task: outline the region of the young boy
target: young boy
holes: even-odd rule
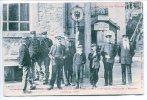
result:
[[[82,77],[83,75],[82,76],[83,72],[83,67],[86,62],[86,57],[84,53],[83,52],[82,45],[79,45],[77,48],[75,55],[74,53],[73,62],[73,67],[75,71],[74,71],[76,75],[76,89],[81,88]]]

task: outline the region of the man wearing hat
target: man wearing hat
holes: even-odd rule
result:
[[[65,84],[65,86],[71,85],[70,84],[72,81],[73,65],[72,67],[73,63],[73,57],[75,53],[76,49],[75,51],[75,47],[73,41],[72,41],[68,39],[66,41],[66,52],[64,62],[64,74],[65,78],[64,76]]]
[[[21,44],[19,51],[19,68],[22,68],[23,72],[22,80],[23,86],[23,93],[28,93],[30,92],[26,90],[27,88],[28,77],[30,76],[31,61],[29,52],[27,42],[25,37],[22,37]],[[36,87],[30,79],[29,82],[31,85],[30,89],[35,89]]]
[[[88,58],[90,61],[90,67],[89,65],[90,69],[90,82],[92,86],[92,88],[96,88],[96,84],[98,80],[98,74],[100,66],[100,54],[101,53],[97,52],[97,46],[95,43],[91,45],[91,49],[92,49],[91,53],[89,53]]]
[[[105,86],[112,85],[113,83],[113,76],[112,71],[113,69],[114,59],[116,55],[116,45],[111,42],[111,39],[112,35],[110,34],[106,34],[106,43],[103,44],[101,49],[101,53],[103,57],[104,69],[104,74],[105,82]]]
[[[43,84],[47,84],[48,83],[49,75],[49,64],[50,62],[49,55],[48,55],[50,51],[50,49],[52,45],[53,44],[51,39],[47,38],[47,32],[44,32],[41,34],[42,36],[40,40],[40,44],[41,56],[41,65],[44,65],[45,69],[44,67],[44,75]]]
[[[81,84],[82,80],[83,76],[82,78],[83,71],[83,67],[86,62],[86,57],[84,53],[83,54],[83,49],[82,45],[78,45],[77,48],[76,53],[74,55],[73,60],[73,64],[74,74],[76,77],[75,76],[76,80],[75,78],[76,82],[76,89],[81,88]]]
[[[39,79],[40,69],[41,71],[40,67],[41,69],[40,64],[40,42],[36,37],[36,31],[31,31],[30,34],[29,47],[29,51],[31,59],[31,63],[33,76],[33,80],[38,80]]]
[[[128,82],[129,84],[132,83],[132,75],[131,71],[132,57],[134,56],[135,52],[134,53],[135,46],[130,42],[129,41],[128,36],[125,34],[122,35],[123,38],[121,43],[119,44],[118,49],[118,54],[120,58],[121,67],[122,73],[122,84],[125,85],[126,85],[126,73],[128,77]]]
[[[61,42],[62,36],[56,36],[56,44],[52,45],[51,48],[49,55],[51,59],[52,68],[52,72],[51,79],[49,85],[49,90],[53,89],[56,78],[57,76],[57,87],[58,89],[62,89],[61,84],[62,72],[64,61],[63,63],[65,56],[65,46],[61,44]]]

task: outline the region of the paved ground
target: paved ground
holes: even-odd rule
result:
[[[142,93],[143,87],[143,74],[141,74],[143,71],[143,66],[141,62],[142,58],[136,58],[138,57],[134,58],[134,62],[132,65],[132,77],[133,83],[130,85],[121,85],[121,68],[119,63],[115,63],[114,65],[113,72],[113,86],[104,86],[104,70],[102,62],[101,63],[101,67],[99,71],[99,79],[97,84],[97,88],[93,89],[91,89],[91,84],[90,86],[89,80],[88,78],[84,78],[84,82],[81,89],[75,89],[75,86],[64,86],[66,85],[62,84],[62,90],[58,90],[55,84],[55,88],[52,90],[48,90],[48,86],[47,85],[43,85],[41,82],[37,81],[36,80],[37,88],[36,90],[32,90],[30,94],[23,94],[21,90],[21,82],[6,82],[4,85],[4,95],[7,96],[17,96],[34,95],[84,95],[82,94],[90,95],[92,94],[97,95],[101,95],[106,94],[104,95],[111,94],[138,94]]]

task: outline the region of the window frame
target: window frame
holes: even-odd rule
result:
[[[11,33],[16,32],[21,32],[19,33],[25,32],[29,32],[30,28],[30,8],[29,3],[4,3],[3,6],[6,5],[6,16],[7,16],[6,20],[2,19],[3,23],[2,22],[2,26],[4,22],[5,23],[7,24],[6,29],[7,27],[7,30],[3,30],[3,26],[2,29],[2,31],[5,32],[13,32]],[[9,5],[11,4],[18,4],[18,21],[10,21],[9,18]],[[20,18],[20,5],[22,4],[28,4],[28,14],[29,18],[28,21],[21,21]],[[14,23],[12,22],[17,23],[18,23],[18,30],[10,30],[9,27],[9,23]],[[21,30],[20,25],[22,23],[28,23],[29,25],[29,29],[27,30]]]

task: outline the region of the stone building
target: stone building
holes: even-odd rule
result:
[[[19,42],[20,38],[24,35],[28,36],[30,31],[36,30],[38,38],[40,34],[40,33],[46,31],[48,32],[48,37],[52,39],[54,41],[55,36],[59,34],[63,34],[62,35],[67,37],[71,40],[75,42],[75,22],[72,20],[71,15],[71,9],[77,5],[83,9],[84,15],[83,19],[80,21],[79,26],[79,32],[80,42],[84,47],[84,52],[85,52],[87,56],[91,49],[91,43],[97,43],[97,45],[101,45],[105,40],[105,34],[110,31],[112,31],[111,32],[113,36],[113,42],[119,42],[122,34],[126,32],[125,2],[98,2],[94,3],[95,2],[91,3],[25,3],[3,4],[3,49],[3,54],[5,70],[5,76],[7,80],[16,80],[15,76],[17,76],[15,72],[16,70],[20,70],[15,67],[11,67],[13,66],[17,66],[17,59],[16,61],[19,46]],[[89,68],[88,63],[88,59],[85,67],[85,71],[88,72]]]

